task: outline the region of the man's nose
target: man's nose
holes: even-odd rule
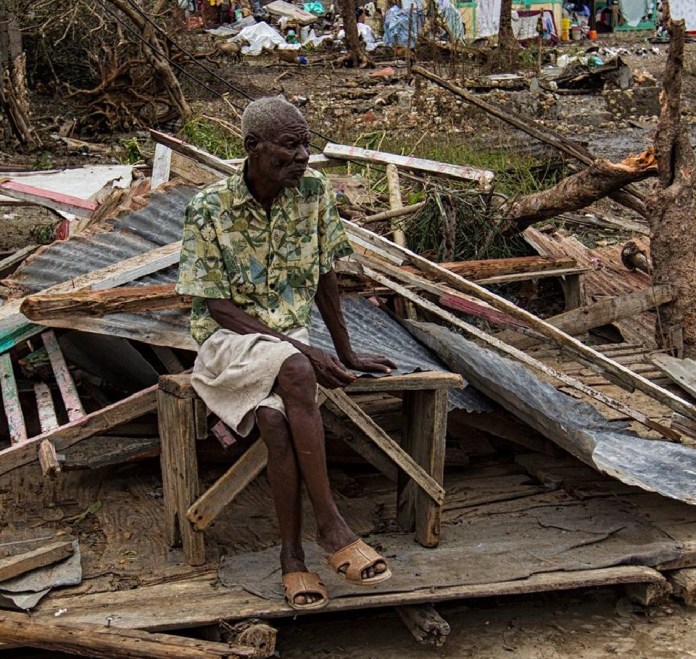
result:
[[[295,156],[296,161],[307,163],[309,159],[309,148],[305,145],[299,145],[296,151]]]

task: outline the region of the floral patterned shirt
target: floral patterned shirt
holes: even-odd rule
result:
[[[280,332],[308,325],[319,276],[331,270],[336,259],[351,254],[352,250],[335,207],[333,192],[326,176],[309,168],[297,187],[283,189],[275,200],[268,215],[247,189],[241,168],[239,173],[212,185],[195,195],[186,209],[177,290],[180,294],[193,296],[191,331],[193,337],[200,345],[221,326],[209,314],[206,298],[227,299],[271,329]]]

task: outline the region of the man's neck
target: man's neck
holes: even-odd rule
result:
[[[281,187],[269,183],[267,178],[252,170],[249,166],[249,162],[247,161],[244,168],[244,181],[251,194],[268,214],[274,201],[281,191]]]

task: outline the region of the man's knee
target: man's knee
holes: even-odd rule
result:
[[[303,354],[295,354],[288,358],[282,365],[276,380],[277,386],[277,393],[286,401],[313,405],[316,400],[316,379],[314,370],[309,360]]]
[[[285,416],[277,410],[270,408],[262,407],[257,409],[256,417],[262,439],[268,447],[269,452],[276,453],[290,448],[290,431]]]

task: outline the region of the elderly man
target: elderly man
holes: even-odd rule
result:
[[[299,110],[279,96],[251,102],[242,116],[242,130],[247,158],[241,171],[195,195],[187,208],[177,291],[194,297],[190,329],[200,347],[192,375],[192,385],[211,410],[244,437],[257,425],[268,448],[268,473],[278,518],[282,545],[280,557],[286,600],[295,609],[321,608],[329,599],[318,575],[306,569],[302,544],[301,485],[304,481],[316,518],[318,543],[329,555],[330,566],[352,583],[370,585],[391,577],[386,561],[353,533],[337,509],[328,480],[322,423],[317,401],[317,382],[329,388],[344,387],[356,378],[348,369],[371,372],[387,372],[396,365],[383,356],[356,354],[352,349],[341,310],[333,261],[352,252],[337,213],[329,183],[323,175],[308,168],[309,129]],[[331,335],[337,357],[309,345],[307,327],[315,301]]]

